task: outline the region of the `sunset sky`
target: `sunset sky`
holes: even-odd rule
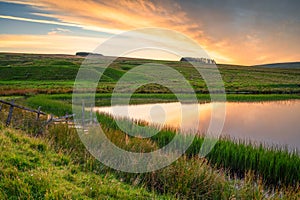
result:
[[[107,1],[93,0],[0,0],[0,52],[54,53],[73,54],[78,51],[92,51],[101,43],[115,34],[138,28],[153,27],[171,29],[182,33],[194,40],[207,51],[210,57],[221,63],[228,63],[249,65],[266,63],[300,61],[300,0],[263,0],[259,1],[233,0],[216,1],[212,0],[193,0],[183,1],[175,0],[157,1],[129,0],[125,1],[111,0]],[[153,59],[165,59],[158,55]]]

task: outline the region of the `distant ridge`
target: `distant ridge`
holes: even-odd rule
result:
[[[76,56],[80,56],[85,57],[90,55],[91,57],[91,55],[94,56],[104,56],[102,54],[87,52],[76,52]]]
[[[297,69],[299,68],[300,70],[300,62],[288,62],[284,63],[273,63],[269,64],[257,65],[253,65],[256,67],[274,68],[293,68],[293,69],[297,68]]]

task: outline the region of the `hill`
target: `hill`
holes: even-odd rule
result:
[[[52,55],[30,54],[22,54],[0,53],[0,95],[22,95],[42,93],[72,93],[74,81],[78,71],[85,58],[73,55]],[[256,66],[245,66],[221,64],[217,65],[224,83],[226,92],[236,94],[300,94],[300,69],[297,63],[283,64],[275,64]],[[148,63],[162,64],[173,68],[181,73],[189,82],[197,93],[208,93],[205,82],[199,73],[187,62],[124,58],[118,58],[104,71],[97,89],[98,93],[111,93],[116,83],[122,75],[137,66]],[[153,85],[148,85],[138,89],[137,93],[170,93],[164,87]],[[103,69],[99,68],[93,68],[89,70],[91,74],[98,74],[102,73]],[[214,70],[208,65],[203,64],[203,70]]]
[[[287,62],[285,63],[275,63],[260,65],[256,65],[256,67],[274,68],[292,69],[300,69],[300,62]]]

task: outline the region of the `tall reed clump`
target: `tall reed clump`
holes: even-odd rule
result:
[[[210,162],[216,164],[217,167],[221,167],[229,169],[240,176],[246,171],[254,171],[256,175],[262,178],[267,184],[274,185],[279,187],[284,185],[291,186],[299,187],[300,179],[300,155],[296,152],[292,153],[285,149],[278,147],[266,147],[262,145],[257,146],[252,144],[247,144],[244,142],[236,143],[229,140],[223,140],[219,141],[209,154],[208,158]]]
[[[263,180],[268,185],[277,187],[288,186],[299,187],[300,179],[300,155],[296,152],[290,152],[286,149],[274,146],[275,147],[266,147],[262,145],[256,145],[252,143],[244,141],[237,141],[226,138],[220,138],[210,153],[206,157],[211,165],[215,166],[220,169],[223,168],[229,171],[231,175],[234,175],[243,178],[247,171],[253,171],[255,175]],[[177,133],[175,129],[169,128],[163,129],[157,134],[150,139],[155,141],[159,147],[163,147],[171,141]],[[196,136],[184,155],[191,157],[198,155],[204,138],[200,136]],[[119,129],[115,121],[111,116],[101,114],[98,115],[98,119],[103,126],[108,127],[112,129],[119,130]],[[144,122],[133,121],[122,119],[123,124],[127,124],[127,128],[133,127],[132,122],[140,125],[145,125]],[[188,135],[181,135],[183,141],[185,137],[191,137]],[[137,131],[132,129],[131,129],[131,131]]]

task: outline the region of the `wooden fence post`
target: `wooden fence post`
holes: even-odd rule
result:
[[[68,124],[68,112],[66,112],[65,119],[66,124]]]
[[[37,112],[38,110],[36,120],[39,120],[41,108],[41,106],[39,106]]]
[[[6,126],[10,126],[9,125],[11,121],[12,116],[14,107],[14,100],[12,100],[11,103],[8,115],[6,122]]]

